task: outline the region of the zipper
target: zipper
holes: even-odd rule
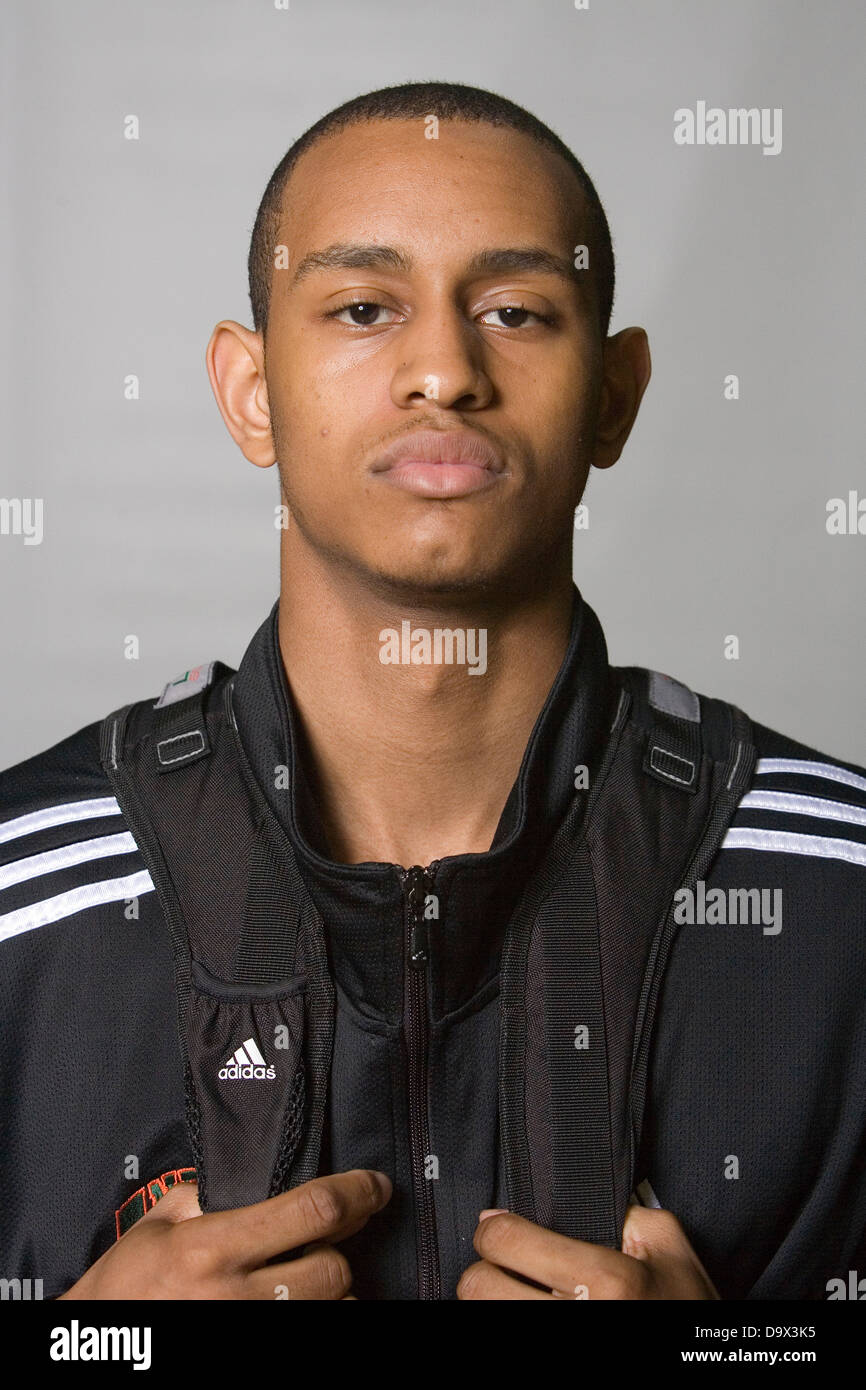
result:
[[[425,1161],[429,1152],[428,1089],[428,1062],[430,1025],[429,962],[430,951],[429,924],[425,917],[425,902],[438,861],[425,868],[418,866],[401,870],[405,907],[404,964],[404,1035],[407,1063],[410,1158],[418,1240],[418,1296],[420,1300],[439,1300],[441,1288],[437,1232],[432,1180],[425,1177]]]

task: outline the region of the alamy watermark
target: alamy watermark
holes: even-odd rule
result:
[[[60,1326],[54,1327],[51,1332],[50,1359],[57,1361],[121,1361],[132,1362],[134,1370],[148,1370],[151,1365],[151,1339],[152,1331],[150,1327],[127,1326],[113,1327],[80,1326],[78,1319],[72,1319],[70,1327]]]
[[[468,675],[485,673],[487,668],[487,629],[435,629],[413,628],[409,620],[403,620],[399,631],[395,628],[386,628],[379,632],[379,659],[382,664],[421,665],[455,664],[468,666]]]
[[[857,1270],[848,1270],[847,1275],[847,1281],[842,1278],[832,1278],[826,1283],[827,1301],[843,1300],[860,1301],[866,1300],[866,1278],[861,1278]]]
[[[698,880],[694,888],[681,888],[674,893],[674,922],[678,924],[735,925],[762,925],[764,935],[776,935],[782,930],[782,889],[734,888],[707,888],[704,880]]]
[[[43,1279],[19,1278],[0,1278],[0,1301],[37,1301],[43,1299]]]
[[[764,155],[777,155],[782,150],[782,108],[730,108],[708,107],[706,101],[698,100],[695,109],[679,108],[674,113],[673,141],[679,145],[762,145]]]
[[[42,543],[43,535],[43,498],[0,498],[0,535],[8,535],[23,536],[25,545],[38,545]]]
[[[840,498],[830,498],[826,504],[826,532],[831,535],[866,535],[866,497],[861,498],[855,490],[849,490],[847,500]]]

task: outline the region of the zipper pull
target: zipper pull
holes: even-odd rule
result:
[[[406,880],[408,884],[407,899],[409,914],[409,939],[408,958],[410,966],[415,969],[425,969],[429,959],[429,929],[425,914],[425,909],[428,886],[427,872],[420,865],[407,870]]]

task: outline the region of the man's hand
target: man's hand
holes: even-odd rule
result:
[[[720,1298],[678,1221],[669,1211],[630,1206],[624,1225],[622,1252],[559,1235],[509,1212],[483,1215],[474,1235],[474,1248],[482,1258],[463,1273],[456,1292],[460,1300],[587,1299],[711,1300]],[[544,1287],[535,1288],[514,1276],[521,1275]]]
[[[347,1259],[328,1242],[343,1240],[359,1231],[390,1199],[392,1186],[386,1175],[374,1171],[356,1170],[315,1179],[283,1194],[251,1206],[223,1212],[201,1214],[195,1184],[177,1184],[113,1246],[60,1298],[67,1299],[215,1300],[220,1299],[267,1300],[279,1297],[308,1300],[341,1300],[347,1297],[352,1278]],[[311,1243],[314,1247],[289,1262],[267,1264],[267,1260]]]

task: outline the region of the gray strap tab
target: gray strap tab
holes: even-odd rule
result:
[[[190,697],[204,690],[213,681],[215,662],[211,661],[188,670],[175,680],[166,685],[154,708],[159,709]]]
[[[700,710],[699,697],[684,684],[660,672],[651,671],[649,675],[649,689],[648,696],[650,705],[663,712],[691,722],[700,722]]]

